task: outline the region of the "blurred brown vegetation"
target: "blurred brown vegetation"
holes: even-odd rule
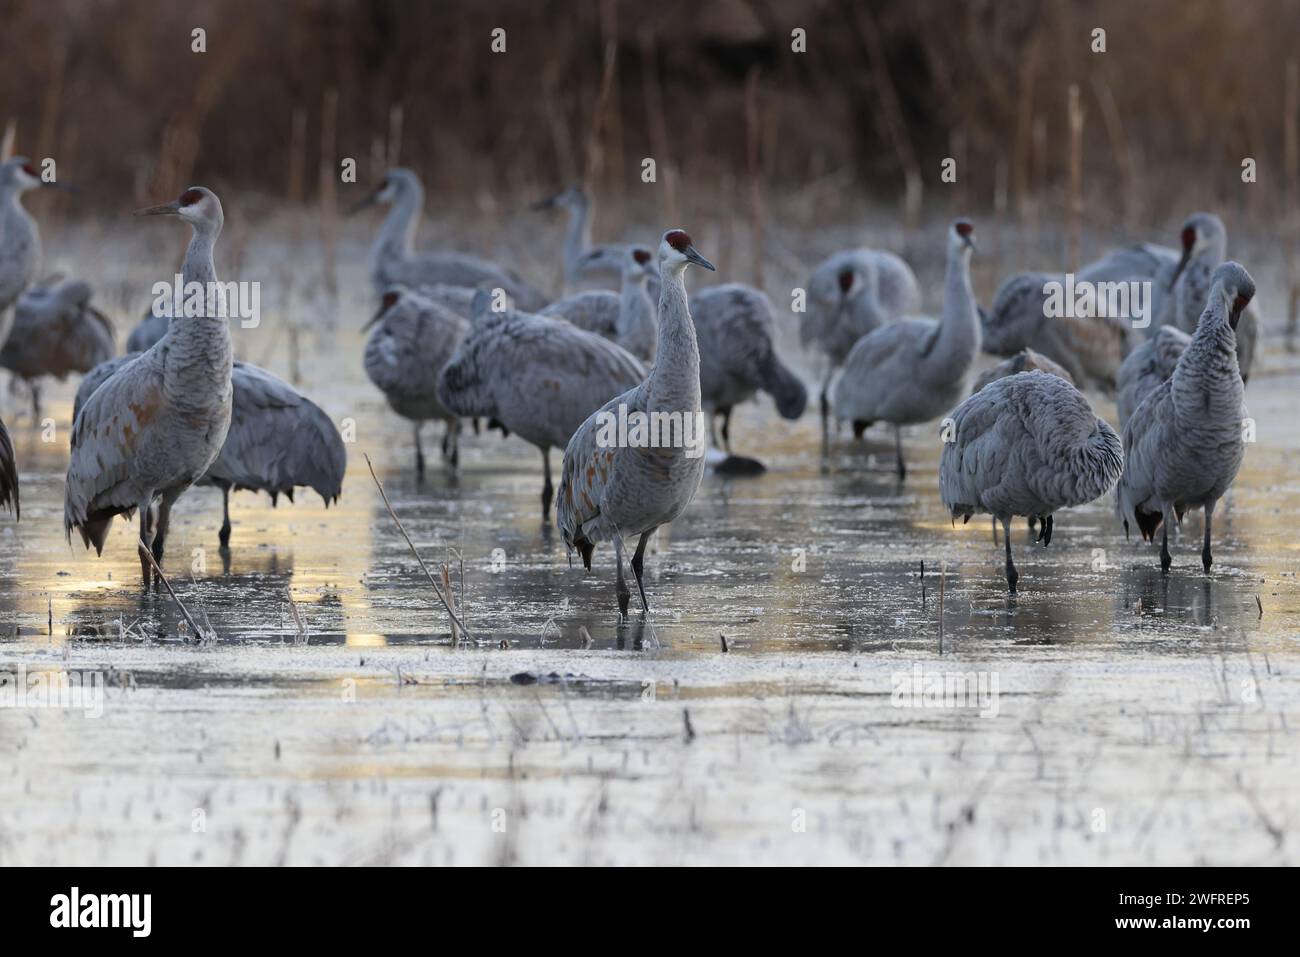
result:
[[[88,187],[87,202],[106,207],[154,199],[194,180],[284,199],[312,198],[345,155],[357,158],[363,183],[394,159],[415,168],[442,202],[485,202],[587,178],[600,196],[606,224],[617,230],[639,184],[641,157],[654,156],[671,205],[679,184],[742,196],[750,189],[866,194],[902,206],[909,173],[924,209],[993,209],[1026,219],[1059,214],[1070,179],[1069,86],[1080,88],[1083,215],[1140,230],[1198,206],[1261,219],[1276,217],[1287,188],[1283,118],[1286,64],[1300,52],[1300,5],[1293,0],[871,0],[659,0],[655,3],[603,2],[352,0],[0,0],[0,122],[16,123],[18,152],[58,158],[61,177]],[[1239,166],[1246,155],[1259,160],[1259,183],[1243,190]],[[948,155],[959,160],[956,186],[939,182],[940,162]],[[207,54],[191,53],[192,28],[207,29]],[[1090,52],[1090,31],[1107,30],[1107,53]],[[489,50],[494,27],[506,29],[507,53]],[[807,53],[791,52],[791,30],[806,29]]]

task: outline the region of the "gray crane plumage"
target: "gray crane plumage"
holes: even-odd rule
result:
[[[164,338],[130,363],[125,363],[90,395],[74,419],[65,500],[65,531],[69,538],[76,528],[88,548],[92,545],[100,555],[114,516],[140,512],[141,540],[160,562],[173,504],[215,461],[225,440],[231,417],[233,360],[228,318],[213,262],[213,250],[223,224],[222,207],[214,192],[193,186],[176,201],[139,212],[150,215],[175,215],[189,223],[194,230],[181,271],[185,284],[200,283],[208,290],[202,315],[175,316]],[[147,588],[151,578],[149,560],[141,551],[142,577]],[[153,501],[159,501],[157,526],[149,519]]]
[[[20,519],[19,477],[12,440],[4,421],[0,419],[0,505],[12,509],[16,519]]]
[[[1113,390],[1118,367],[1137,342],[1128,321],[1114,317],[1047,316],[1048,293],[1044,289],[1049,282],[1065,283],[1065,274],[1022,273],[1011,276],[1000,286],[990,310],[981,316],[983,350],[993,355],[1008,356],[1027,348],[1038,352],[1064,367],[1079,385],[1093,384],[1106,391]]]
[[[223,495],[223,521],[219,534],[220,545],[228,546],[231,535],[229,493],[244,490],[269,493],[274,508],[281,494],[292,501],[296,487],[310,487],[319,494],[327,507],[338,500],[346,467],[346,449],[338,429],[326,413],[283,380],[264,369],[246,362],[232,363],[232,409],[230,425],[219,454],[195,485],[219,487]],[[74,422],[82,407],[103,383],[129,364],[141,358],[140,354],[121,355],[98,365],[83,380],[74,399]]]
[[[469,332],[439,375],[437,395],[444,408],[461,417],[488,417],[540,449],[544,463],[543,519],[549,521],[553,487],[549,457],[551,447],[564,448],[573,432],[607,400],[646,378],[644,364],[618,345],[559,319],[507,309],[497,313],[489,308],[489,295],[480,291]]]
[[[0,353],[0,366],[28,382],[32,393],[34,417],[40,418],[39,380],[43,376],[54,376],[63,381],[69,373],[86,374],[115,353],[113,324],[90,304],[93,290],[88,282],[70,279],[61,279],[26,291],[16,304],[14,325]]]
[[[1172,375],[1179,359],[1191,340],[1191,336],[1175,326],[1169,325],[1157,329],[1156,334],[1139,345],[1125,359],[1117,373],[1117,396],[1116,400],[1119,423],[1122,429],[1142,401]]]
[[[576,429],[566,446],[557,503],[557,523],[569,548],[577,549],[588,570],[596,543],[613,541],[616,564],[616,595],[621,615],[626,615],[630,597],[623,573],[624,537],[640,536],[631,564],[645,611],[649,611],[643,583],[644,550],[655,529],[680,517],[700,487],[705,465],[704,454],[692,455],[685,443],[686,422],[702,424],[700,356],[683,280],[687,263],[715,268],[695,250],[687,233],[673,228],[665,233],[659,248],[661,291],[658,307],[659,347],[656,362],[648,376],[629,390],[608,400]],[[680,416],[683,444],[662,443],[657,447],[621,446],[608,442],[608,431],[601,422],[609,415],[631,418],[634,414]]]
[[[22,205],[22,196],[27,192],[45,185],[37,171],[26,158],[15,156],[0,165],[0,346],[6,341],[14,319],[13,306],[34,278],[41,258],[41,242],[38,228],[35,221]]]
[[[824,441],[828,436],[830,380],[858,341],[888,322],[919,313],[921,306],[920,287],[912,270],[900,257],[888,252],[866,248],[859,248],[834,253],[817,265],[809,280],[806,306],[800,320],[800,340],[805,349],[813,348],[823,356],[825,365],[820,399]]]
[[[593,279],[606,278],[622,279],[626,256],[631,246],[615,243],[593,245],[591,238],[592,201],[582,187],[575,185],[535,204],[533,208],[541,210],[564,209],[568,219],[562,251],[564,283],[567,291],[579,289]],[[657,302],[659,290],[658,262],[652,257],[649,264],[650,274],[647,283],[652,302]]]
[[[424,190],[416,174],[409,169],[397,168],[389,171],[382,182],[357,209],[376,203],[389,204],[390,210],[381,227],[372,251],[371,280],[378,296],[395,284],[411,288],[440,285],[480,288],[502,288],[523,309],[538,309],[546,303],[547,297],[512,272],[488,260],[458,252],[415,252],[414,241],[424,204]]]
[[[1191,215],[1184,223],[1181,233],[1183,251],[1174,269],[1171,289],[1164,293],[1157,316],[1156,328],[1172,324],[1189,335],[1193,334],[1205,307],[1215,269],[1226,259],[1227,232],[1222,220],[1215,214],[1200,212]],[[1242,313],[1235,331],[1238,362],[1244,383],[1249,380],[1261,323],[1257,301],[1253,300]]]
[[[446,424],[441,453],[452,469],[457,467],[461,419],[439,401],[437,390],[439,374],[469,331],[470,322],[459,315],[414,291],[390,288],[385,294],[379,311],[371,321],[374,327],[365,344],[364,365],[367,376],[384,394],[391,408],[399,415],[413,422],[417,475],[424,475],[425,463],[420,437],[421,426],[426,421],[440,421]]]
[[[1144,540],[1151,541],[1162,526],[1161,566],[1166,573],[1171,563],[1168,547],[1168,527],[1192,509],[1204,508],[1205,526],[1202,560],[1207,573],[1211,565],[1211,527],[1214,508],[1234,480],[1244,457],[1244,390],[1237,359],[1235,330],[1256,289],[1248,271],[1233,261],[1216,268],[1207,302],[1195,331],[1170,376],[1136,407],[1123,429],[1125,464],[1116,494],[1117,510],[1127,532],[1135,524]]]
[[[1031,349],[1026,348],[988,369],[977,378],[972,388],[972,394],[979,391],[993,381],[1023,372],[1039,370],[1059,377],[1073,385],[1073,379],[1066,369],[1051,359]]]
[[[653,258],[649,250],[633,246],[621,250],[622,268],[620,293],[598,290],[580,292],[546,306],[539,314],[562,318],[580,328],[615,342],[644,362],[653,362],[657,343],[657,325],[654,304],[647,290],[647,281],[651,275],[657,276],[657,268],[651,269],[649,265]]]
[[[940,498],[953,517],[968,521],[973,513],[990,513],[1003,524],[1006,549],[1006,569],[1009,592],[1015,593],[1018,574],[1012,561],[1010,522],[1015,515],[1037,518],[1041,524],[1040,540],[1050,545],[1054,512],[1062,508],[1084,504],[1103,496],[1118,480],[1124,465],[1120,439],[1108,424],[1094,414],[1085,397],[1066,380],[1043,371],[1029,371],[993,381],[960,404],[952,414],[951,441],[945,441],[940,463]]]
[[[947,232],[947,264],[942,319],[910,318],[891,323],[860,339],[850,352],[832,388],[830,402],[837,420],[851,420],[858,437],[874,421],[886,421],[895,427],[898,472],[901,479],[906,477],[900,426],[930,421],[948,411],[965,396],[967,376],[980,347],[980,329],[969,269],[974,233],[971,223],[959,219]]]
[[[792,421],[802,415],[807,405],[807,389],[801,378],[782,361],[776,350],[775,311],[771,302],[761,290],[741,283],[728,283],[703,289],[690,298],[690,309],[699,347],[702,405],[711,422],[715,414],[722,417],[721,433],[724,446],[730,451],[729,423],[734,406],[749,400],[760,390],[772,397],[781,416]]]

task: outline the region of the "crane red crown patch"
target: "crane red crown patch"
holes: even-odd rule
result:
[[[664,237],[670,246],[680,252],[683,252],[693,244],[688,234],[681,230],[672,230]]]

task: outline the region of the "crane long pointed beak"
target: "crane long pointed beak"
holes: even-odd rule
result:
[[[687,247],[684,254],[689,262],[696,264],[711,271],[716,271],[716,267],[697,252],[693,245]]]
[[[1184,246],[1183,253],[1169,282],[1168,289],[1173,290],[1177,280],[1185,268],[1190,259],[1192,250],[1190,246]]]
[[[554,208],[558,198],[558,194],[535,202],[530,205],[530,209],[534,211],[542,211]]]
[[[137,216],[172,215],[176,215],[181,207],[179,201],[172,201],[172,202],[155,206],[138,209],[133,213]]]
[[[80,193],[80,189],[75,186],[54,182],[43,183],[45,188],[50,188],[70,193]]]

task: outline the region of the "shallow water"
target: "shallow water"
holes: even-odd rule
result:
[[[937,496],[938,428],[907,431],[908,482],[894,479],[892,434],[872,429],[861,444],[842,434],[823,463],[815,412],[790,426],[765,403],[737,411],[732,444],[770,466],[761,479],[707,478],[694,505],[646,557],[650,614],[617,622],[610,548],[598,548],[593,572],[570,567],[557,531],[540,519],[541,467],[536,449],[494,433],[464,438],[458,476],[437,468],[437,428],[424,432],[433,467],[422,486],[414,480],[412,435],[363,378],[357,334],[311,337],[304,346],[302,390],[356,430],[341,502],[327,510],[309,493],[273,509],[265,497],[234,495],[232,550],[219,551],[220,494],[195,488],[177,504],[165,567],[183,603],[215,629],[217,641],[196,644],[169,596],[141,593],[132,525],[116,524],[101,559],[63,540],[61,518],[71,383],[47,396],[56,434],[46,443],[15,396],[4,402],[22,473],[22,523],[0,517],[0,669],[97,676],[107,683],[101,709],[0,708],[0,863],[1295,863],[1300,676],[1300,488],[1292,363],[1275,354],[1246,392],[1259,437],[1216,521],[1214,573],[1199,569],[1200,517],[1189,518],[1166,578],[1152,547],[1126,543],[1107,501],[1058,514],[1051,548],[1032,545],[1023,521],[1013,527],[1021,594],[1010,600],[986,516],[954,529]],[[463,555],[463,611],[473,639],[452,647],[448,619],[393,523],[365,466],[365,453],[429,566]],[[236,341],[241,355],[286,374],[285,343],[273,321]],[[976,694],[936,700],[923,693],[928,679],[969,675]],[[359,265],[348,266],[346,326],[363,313]],[[152,277],[91,259],[127,293]],[[919,670],[922,694],[895,695]],[[273,257],[248,257],[274,280]],[[175,254],[171,234],[149,256]]]

